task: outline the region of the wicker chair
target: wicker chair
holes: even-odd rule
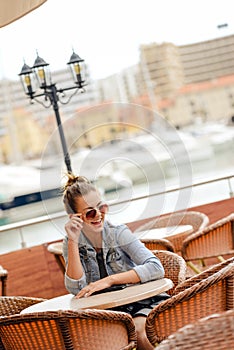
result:
[[[7,283],[8,271],[5,269],[0,265],[0,274],[1,286],[2,290],[1,295],[4,296],[5,296],[7,292],[6,293],[7,289]]]
[[[60,269],[63,273],[64,275],[65,271],[65,262],[62,253],[63,242],[61,240],[60,242],[52,243],[47,246],[47,250],[51,253],[54,254],[55,259],[58,264],[58,265]]]
[[[234,332],[233,328],[234,322],[234,310],[230,310],[219,314],[212,315],[201,319],[197,322],[193,324],[188,325],[182,328],[162,342],[157,348],[157,350],[175,350],[173,349],[188,350],[215,349],[219,349],[226,350],[233,349],[234,343]]]
[[[214,265],[200,273],[193,276],[180,283],[174,288],[173,295],[177,294],[183,291],[188,288],[192,287],[194,284],[198,283],[224,268],[226,266],[232,263],[234,263],[234,257],[229,258],[229,259],[215,265]]]
[[[173,226],[182,225],[193,225],[193,233],[207,226],[209,222],[209,218],[204,213],[193,211],[183,211],[161,216],[158,217],[137,228],[136,232],[148,230],[153,228],[157,228]],[[177,236],[176,235],[168,236],[167,239],[172,243],[175,252],[180,252],[183,240],[189,235],[187,232],[186,234]]]
[[[134,323],[132,318],[129,314],[121,312],[101,310],[86,310],[72,311],[51,311],[27,314],[16,315],[0,318],[0,335],[4,346],[3,350],[42,350],[64,350],[100,350],[106,349],[113,350],[136,349],[136,335]]]
[[[175,250],[173,245],[169,240],[161,238],[155,239],[145,239],[141,238],[141,240],[148,249],[153,250],[164,250],[172,252],[176,251]]]
[[[170,335],[175,332],[180,328],[186,325],[194,322],[201,318],[215,313],[219,313],[234,308],[234,263],[231,263],[210,276],[179,293],[174,295],[169,299],[156,306],[149,314],[146,319],[146,332],[149,340],[152,345],[155,346]]]
[[[1,297],[0,298],[0,316],[8,316],[19,313],[24,309],[34,304],[45,301],[47,299],[31,297],[17,296],[3,296]]]
[[[199,273],[205,268],[207,268],[205,264],[211,265],[216,258],[222,261],[223,259],[222,255],[234,255],[234,213],[201,230],[191,235],[184,240],[181,251],[183,257],[187,263],[194,271]]]
[[[47,299],[30,297],[16,296],[3,296],[1,297],[0,298],[0,317],[14,315],[14,314],[18,314],[24,309],[32,305],[46,300]],[[4,347],[0,335],[0,350],[5,349],[5,347]]]
[[[165,274],[165,278],[169,278],[173,283],[173,288],[172,288],[166,292],[170,295],[174,295],[174,291],[177,287],[179,285],[185,281],[186,277],[186,263],[183,258],[175,253],[167,251],[161,250],[162,251],[154,250],[156,251],[151,251],[153,252],[155,256],[159,258],[164,268]]]

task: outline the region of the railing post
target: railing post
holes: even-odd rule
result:
[[[229,192],[230,197],[233,197],[234,195],[233,190],[232,192],[231,178],[228,178]]]
[[[19,230],[21,241],[21,248],[25,248],[26,246],[26,241],[25,243],[24,238],[22,230],[23,227],[20,227]]]

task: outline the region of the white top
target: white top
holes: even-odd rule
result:
[[[149,229],[143,231],[135,232],[134,234],[140,239],[148,239],[165,238],[169,238],[169,236],[179,235],[183,235],[183,234],[192,232],[193,230],[193,226],[191,225],[179,225],[175,226],[171,226],[159,228],[155,228]]]
[[[78,299],[73,295],[69,294],[47,300],[33,305],[21,311],[21,314],[26,314],[26,313],[47,311],[68,310],[76,311],[80,309],[92,308],[99,309],[106,309],[115,307],[127,304],[148,298],[157,295],[166,291],[173,287],[173,282],[169,279],[163,278],[161,279],[141,284],[137,284],[131,285],[125,288],[120,290],[92,295],[86,298],[85,297]]]

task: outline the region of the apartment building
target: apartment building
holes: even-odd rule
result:
[[[148,79],[154,88],[153,91],[156,97],[158,110],[169,120],[175,125],[182,126],[191,123],[197,118],[204,120],[229,120],[234,114],[233,98],[234,94],[234,35],[222,37],[207,41],[187,45],[179,46],[169,43],[143,45],[140,49],[141,53],[141,72],[147,71]],[[145,94],[149,95],[146,82],[145,87]]]
[[[115,102],[128,103],[132,101],[135,97],[141,95],[144,90],[142,87],[142,77],[140,74],[140,68],[139,64],[132,66],[127,68],[118,73],[112,75],[106,78],[98,80],[96,83],[96,87],[100,103],[101,102],[111,101]]]
[[[220,77],[234,74],[234,35],[229,35],[231,36],[221,37],[216,39],[178,47],[181,63],[184,73],[184,83],[189,84],[212,80]]]

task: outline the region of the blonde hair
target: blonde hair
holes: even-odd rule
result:
[[[64,186],[63,189],[63,201],[65,208],[65,209],[68,214],[77,213],[76,202],[77,197],[82,197],[82,196],[87,194],[91,191],[96,191],[96,189],[93,185],[86,177],[82,176],[77,176],[71,173],[67,173],[66,175],[67,177],[67,181]]]

